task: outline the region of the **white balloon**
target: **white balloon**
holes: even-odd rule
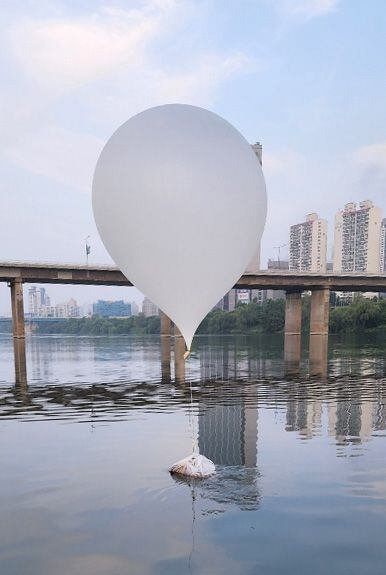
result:
[[[189,350],[195,332],[202,320],[228,290],[232,288],[245,270],[261,237],[266,217],[266,191],[261,167],[250,145],[234,127],[216,114],[194,106],[173,104],[151,108],[129,119],[108,140],[97,162],[93,182],[93,209],[97,227],[108,252],[127,278],[175,322],[182,334]]]

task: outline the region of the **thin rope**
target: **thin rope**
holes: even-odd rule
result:
[[[188,378],[189,379],[190,397],[190,401],[189,420],[191,429],[192,439],[192,452],[194,455],[199,452],[198,448],[198,444],[196,430],[196,424],[194,414],[193,398],[192,385],[192,379],[190,375]]]

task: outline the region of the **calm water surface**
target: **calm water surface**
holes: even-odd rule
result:
[[[28,384],[14,385],[12,339],[0,336],[0,574],[5,575],[242,574],[296,574],[382,575],[386,570],[386,366],[383,333],[358,339],[330,339],[328,379],[309,378],[305,353],[300,377],[284,378],[281,338],[197,338],[195,350],[189,359],[185,383],[161,372],[160,338],[117,338],[33,337],[27,340]],[[196,484],[174,479],[167,473],[168,466],[191,451],[192,421],[197,432],[200,451],[215,461],[218,474]],[[190,409],[190,380],[193,388],[193,415]]]

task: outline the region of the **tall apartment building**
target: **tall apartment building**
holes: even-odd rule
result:
[[[375,273],[379,273],[380,267],[381,222],[382,222],[381,209],[373,205],[372,201],[366,200],[360,203],[358,209],[355,203],[351,202],[346,204],[343,210],[337,213],[335,217],[334,244],[334,254],[333,269],[337,272],[348,272],[353,271]]]
[[[42,288],[36,288],[36,286],[31,286],[28,291],[28,296],[29,308],[28,310],[30,315],[36,317],[41,315],[41,309],[46,307],[50,307],[50,299],[46,292],[45,288],[41,287]]]
[[[80,313],[80,309],[76,301],[72,298],[67,302],[62,303],[55,305],[51,305],[51,300],[46,292],[45,288],[36,288],[36,286],[31,286],[28,291],[29,315],[33,317],[53,318],[58,317],[64,318],[75,317],[79,317]]]
[[[382,273],[386,273],[386,218],[383,218],[381,225],[380,244],[380,272]]]
[[[306,216],[306,221],[290,227],[290,239],[289,270],[312,272],[326,272],[327,246],[327,221],[318,217],[317,213],[311,213]]]
[[[261,246],[259,241],[255,252],[250,262],[247,267],[247,272],[257,272],[260,268],[260,258]],[[262,145],[258,142],[254,143],[256,144],[251,145],[252,148],[261,166],[262,166]]]
[[[232,311],[235,309],[237,302],[248,303],[254,298],[259,299],[259,290],[238,290],[232,289],[216,304],[215,308],[227,311]],[[260,269],[260,255],[261,247],[259,242],[252,259],[247,267],[247,272],[254,273]],[[261,166],[262,164],[262,146],[258,141],[257,143],[250,145],[255,154]]]

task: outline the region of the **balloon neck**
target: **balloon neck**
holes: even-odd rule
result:
[[[184,354],[184,360],[185,360],[189,357],[190,353],[190,349],[188,349]]]

